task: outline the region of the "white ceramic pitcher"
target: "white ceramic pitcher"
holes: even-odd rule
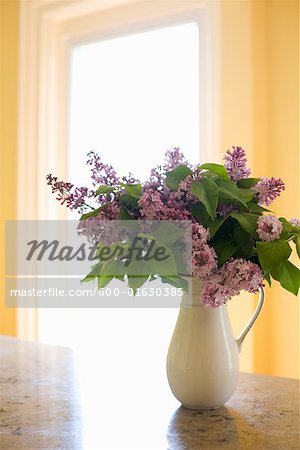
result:
[[[199,297],[201,288],[197,280],[193,280],[192,292],[183,294],[179,315],[170,345],[167,360],[167,374],[170,387],[175,397],[181,402],[184,407],[191,409],[213,409],[223,406],[233,393],[238,382],[239,362],[239,354],[244,339],[258,316],[264,301],[264,292],[261,288],[257,307],[249,322],[239,337],[235,339],[231,328],[226,305],[211,309],[202,306]]]

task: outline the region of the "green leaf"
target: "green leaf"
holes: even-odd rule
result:
[[[85,220],[89,218],[97,216],[100,213],[104,206],[110,205],[112,203],[108,203],[90,212],[84,214],[80,217],[80,221]]]
[[[231,201],[237,202],[247,207],[247,205],[239,189],[235,183],[230,181],[226,181],[221,179],[219,179],[215,181],[215,182],[219,188],[219,200],[221,201],[225,201],[225,203],[229,201],[233,202]]]
[[[171,285],[178,288],[182,288],[184,291],[188,292],[188,282],[184,278],[178,277],[166,278],[168,277],[165,277],[161,278],[162,283],[170,284]]]
[[[108,260],[103,263],[101,272],[98,275],[98,287],[99,289],[104,288],[113,278],[122,279],[122,281],[126,272],[126,269],[124,265],[121,261],[115,259],[111,259],[109,260]],[[111,246],[112,252],[115,247],[117,245],[113,245]]]
[[[213,244],[213,248],[214,248],[218,257],[218,261],[219,265],[221,265],[225,263],[235,252],[237,248],[237,245],[232,241],[226,240],[228,239],[219,238],[215,240]]]
[[[204,205],[202,204],[204,203],[198,203],[200,202],[194,203],[190,202],[188,206],[193,215],[203,226],[207,227],[207,225],[210,219],[209,218],[208,214]]]
[[[296,246],[296,250],[299,258],[300,258],[300,236],[298,235],[296,236],[295,236],[293,240]]]
[[[289,261],[284,261],[279,265],[272,268],[271,274],[274,279],[280,282],[281,286],[287,290],[297,296],[299,290],[300,282],[300,270]]]
[[[218,194],[219,192],[218,187],[215,182],[209,179],[204,178],[198,181],[194,181],[191,186],[191,193],[199,199],[204,205],[209,216],[214,220],[216,216],[216,210],[218,202]]]
[[[156,230],[155,229],[154,235],[157,240],[160,244],[170,246],[175,243],[179,241],[179,239],[183,237],[184,231],[183,229],[173,223],[169,221],[161,221],[161,222]]]
[[[238,221],[242,228],[248,233],[252,236],[256,236],[257,224],[257,220],[259,216],[252,214],[241,212],[243,213],[230,213],[231,217]]]
[[[292,229],[294,228],[292,224],[285,219],[285,218],[282,217],[278,219],[282,223],[283,227],[282,231],[280,235],[280,239],[288,239],[293,233],[292,234]]]
[[[138,203],[137,198],[129,194],[125,194],[120,196],[120,200],[122,204],[125,209],[137,209],[138,207]]]
[[[105,278],[109,277],[113,278],[116,274],[119,274],[117,270],[117,267],[118,261],[114,259],[108,259],[108,260],[102,263],[102,267],[101,271],[98,275],[101,277]],[[111,249],[113,249],[113,246],[111,246]]]
[[[169,248],[158,243],[155,238],[151,238],[151,236],[147,235],[147,243],[140,242],[138,250],[133,253],[130,260],[125,268],[128,276],[137,277],[147,277],[156,274],[167,276],[177,276],[177,269],[172,252]],[[151,244],[151,251],[141,258],[141,250],[145,249],[149,250],[148,244],[150,240],[154,240]],[[163,248],[165,252],[161,253],[161,248]],[[138,236],[142,236],[141,232]],[[157,255],[160,250],[159,256]]]
[[[178,248],[175,246],[176,247],[172,247],[171,249],[174,259],[177,271],[177,274],[179,274],[183,276],[188,275],[189,275],[188,272],[189,270],[187,266],[187,262],[185,256],[182,251],[182,249]]]
[[[252,240],[253,240],[250,234],[243,229],[240,225],[238,221],[232,219],[233,225],[234,223],[233,237],[234,241],[237,245],[237,249],[235,253],[235,257],[249,259],[252,255],[253,257],[254,252]]]
[[[100,272],[101,270],[101,265],[102,264],[98,263],[92,266],[92,270],[85,278],[80,281],[82,282],[88,282],[96,278]]]
[[[122,220],[133,220],[133,216],[130,215],[128,211],[125,210],[123,206],[120,209],[119,215],[119,219]]]
[[[140,275],[142,276],[137,275],[133,276],[134,275],[128,275],[128,283],[129,287],[133,289],[134,294],[135,294],[137,289],[141,287],[147,281],[149,277]]]
[[[259,205],[254,202],[247,202],[247,204],[248,208],[251,213],[255,213],[262,214],[264,212],[271,212],[271,211]]]
[[[156,274],[153,275],[150,275],[149,278],[148,282],[149,280],[149,282],[158,280],[159,279],[161,278]]]
[[[98,278],[98,289],[102,289],[103,288],[110,283],[110,281],[115,277],[111,276],[107,276],[99,275]]]
[[[100,185],[96,191],[95,195],[98,195],[112,193],[116,188],[113,186],[101,185],[101,187]]]
[[[98,287],[99,289],[106,286],[111,280],[114,276],[103,276],[103,277],[100,275],[103,269],[103,265],[100,262],[93,266],[92,267],[92,271],[80,282],[88,282],[96,278],[98,278]]]
[[[268,283],[271,288],[272,285],[272,281],[270,275],[271,274],[266,274],[265,273],[264,278]]]
[[[257,242],[256,247],[260,263],[264,272],[269,273],[271,269],[272,269],[288,259],[291,253],[291,249],[287,241],[273,241],[271,242]]]
[[[211,163],[207,163],[199,166],[199,169],[204,169],[209,170],[215,173],[221,178],[225,180],[230,180],[229,176],[224,166],[219,164]]]
[[[237,184],[239,188],[249,189],[255,185],[260,181],[260,178],[247,178],[245,179],[244,179],[237,181]]]
[[[163,260],[153,259],[147,262],[148,266],[150,269],[150,274],[157,274],[161,277],[168,278],[178,277],[178,271],[174,256],[174,254],[171,249],[166,246],[158,245],[156,242],[153,251],[154,253],[158,247],[164,247],[165,251],[165,255],[167,258]]]
[[[142,188],[141,184],[123,184],[122,182],[121,186],[125,188],[126,192],[136,199],[138,199],[141,197],[142,193]]]
[[[180,165],[175,168],[169,172],[167,173],[166,180],[166,185],[172,190],[177,190],[180,183],[182,181],[189,175],[193,175],[191,174],[193,173],[191,169],[184,165]]]
[[[223,224],[227,218],[228,217],[216,217],[214,221],[210,220],[208,221],[207,226],[209,229],[210,233],[210,237],[213,238],[219,229]]]
[[[124,282],[124,275],[116,275],[115,278],[119,280]]]
[[[201,224],[207,228],[209,228],[211,239],[223,224],[226,221],[227,217],[222,218],[217,216],[213,221],[209,217],[205,207],[202,203],[189,203],[189,208],[193,215]]]
[[[201,173],[201,177],[203,177],[211,179],[213,181],[214,181],[219,178],[217,174],[211,171],[205,171]]]
[[[247,203],[251,201],[253,199],[254,193],[254,192],[248,189],[240,188],[239,189],[239,190],[241,193],[243,197],[245,202]]]

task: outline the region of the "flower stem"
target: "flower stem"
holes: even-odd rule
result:
[[[85,206],[90,208],[91,210],[95,210],[95,208],[84,202],[83,205],[85,205]]]

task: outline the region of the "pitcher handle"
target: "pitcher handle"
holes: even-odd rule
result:
[[[240,353],[242,346],[242,344],[246,336],[247,335],[258,316],[263,306],[264,302],[264,290],[262,286],[259,290],[259,298],[257,306],[253,314],[245,328],[240,335],[236,340],[237,345]]]

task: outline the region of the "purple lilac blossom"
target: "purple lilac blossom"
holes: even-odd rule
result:
[[[101,211],[97,217],[101,219],[102,220],[117,220],[119,219],[120,207],[118,203],[114,203],[116,204],[109,204],[104,206]]]
[[[224,158],[225,162],[224,165],[226,169],[231,180],[235,182],[248,177],[252,171],[246,167],[246,161],[247,163],[245,151],[240,147],[236,147],[232,146],[232,151],[228,150],[227,151]]]
[[[149,179],[143,184],[143,186],[142,190],[144,191],[149,189],[153,189],[162,190],[162,189],[164,185],[165,176],[163,173],[161,165],[151,169],[151,170]]]
[[[105,164],[102,162],[100,157],[97,153],[93,152],[88,153],[87,165],[91,166],[91,177],[94,186],[102,185],[113,186],[119,183],[119,178],[115,170],[111,165]]]
[[[258,199],[258,205],[264,205],[269,206],[281,193],[281,191],[285,190],[285,185],[283,181],[279,178],[278,179],[273,177],[269,178],[263,178],[252,188],[257,195]]]
[[[102,237],[101,232],[100,223],[101,223],[97,218],[93,217],[80,221],[77,227],[78,235],[83,236],[87,238],[88,242],[95,244],[100,241]]]
[[[163,199],[163,194],[151,188],[148,188],[142,195],[139,200],[140,214],[143,219],[150,220],[189,220],[191,217],[191,212],[183,208],[179,208],[171,202],[164,204]]]
[[[289,222],[294,226],[296,227],[300,227],[300,219],[295,218],[291,218]]]
[[[242,259],[232,259],[227,262],[219,269],[203,280],[202,305],[213,308],[223,305],[234,296],[238,295],[243,290],[252,293],[258,292],[259,288],[263,286],[263,273],[258,265],[249,261]]]
[[[164,205],[163,215],[162,220],[179,220],[183,221],[190,220],[191,218],[191,212],[187,210],[183,209],[180,209],[169,207],[166,205]]]
[[[190,193],[191,184],[193,180],[191,176],[187,176],[184,180],[180,182],[177,191],[170,191],[169,193],[169,197],[168,202],[172,204],[174,207],[181,208],[185,208],[188,206],[188,202],[190,201],[194,201],[198,200]]]
[[[187,166],[190,167],[190,165],[186,159],[184,155],[180,150],[180,149],[175,147],[175,148],[166,151],[165,156],[165,161],[163,167],[164,171],[167,172],[172,170],[178,166],[182,164]]]
[[[89,191],[86,187],[82,187],[78,188],[76,187],[74,192],[70,194],[67,198],[66,202],[67,206],[71,209],[75,209],[79,208],[79,211],[82,212],[86,210],[86,206],[85,201],[89,198],[94,197],[94,191]]]
[[[198,200],[191,192],[191,186],[193,181],[200,180],[202,178],[201,171],[197,169],[194,169],[193,174],[188,176],[183,180],[179,184],[177,191],[170,191],[168,194],[169,198],[169,202],[173,203],[175,207],[184,208],[188,207],[188,202],[197,202]]]
[[[197,222],[191,222],[189,219],[189,222],[184,222],[183,228],[186,227],[186,232],[183,241],[184,246],[182,247],[183,258],[187,272],[191,277],[195,268],[196,262],[193,258],[194,254],[198,251],[203,250],[208,241],[210,237],[209,230],[205,228]]]
[[[193,223],[192,226],[192,234],[193,248],[196,249],[200,249],[201,247],[207,243],[210,238],[209,230],[207,229],[202,225],[198,223]]]
[[[217,257],[215,252],[213,248],[206,244],[199,249],[193,250],[192,257],[192,275],[200,279],[206,277],[212,273],[216,269],[217,265]]]
[[[216,210],[218,216],[224,218],[222,217],[226,217],[232,212],[238,212],[239,210],[239,206],[234,204],[232,204],[220,203],[217,208],[217,212]]]
[[[208,245],[207,243],[210,238],[209,230],[204,227],[198,223],[193,223],[192,226],[192,275],[200,279],[204,278],[211,274],[217,267],[217,257],[215,252],[213,248]]]
[[[125,184],[136,184],[140,183],[140,180],[135,177],[130,171],[129,174],[126,176],[122,176],[121,181]]]
[[[56,193],[57,192],[62,195],[68,194],[74,186],[74,185],[68,182],[58,181],[58,179],[57,177],[53,177],[51,173],[46,176],[47,184],[51,186],[52,193]]]
[[[150,220],[158,220],[162,218],[162,211],[164,206],[162,201],[160,192],[157,191],[152,188],[148,188],[142,195],[138,202],[140,209],[140,214],[143,219]]]
[[[263,241],[269,242],[278,239],[281,233],[283,228],[283,224],[273,215],[265,215],[267,216],[262,216],[258,218],[257,225],[258,223],[257,232],[259,238]]]
[[[119,205],[105,205],[101,210],[97,216],[85,219],[79,222],[77,229],[79,235],[86,237],[88,241],[94,244],[98,242],[102,242],[106,244],[110,244],[118,241],[120,236],[119,217]]]
[[[47,184],[51,186],[52,193],[57,193],[56,199],[62,204],[66,204],[67,207],[71,209],[77,209],[81,213],[86,211],[90,207],[84,202],[88,199],[94,196],[94,191],[89,189],[85,187],[74,187],[74,185],[68,182],[58,181],[57,178],[50,174],[46,176]]]
[[[187,161],[182,153],[179,148],[175,148],[166,151],[163,165],[159,165],[152,169],[151,170],[149,179],[143,184],[143,192],[149,189],[157,190],[163,193],[165,200],[169,195],[170,191],[165,183],[166,176],[166,172],[170,171],[175,168],[180,164],[184,164],[190,167],[190,165]]]

